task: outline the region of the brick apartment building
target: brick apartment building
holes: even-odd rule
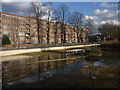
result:
[[[11,44],[33,44],[38,43],[38,37],[37,26],[36,19],[33,17],[22,16],[16,15],[0,12],[0,39],[1,39],[0,41],[2,41],[3,34],[4,35],[8,35],[9,38],[11,42]],[[49,33],[47,32],[48,28],[48,25],[46,20],[40,20],[42,21],[41,24],[40,29],[41,27],[40,31],[40,35],[41,43],[48,43],[47,41],[48,33],[49,35],[49,43],[62,43],[62,41],[61,41],[63,37],[62,36],[61,28],[63,24],[59,22],[50,22],[49,29]],[[77,39],[76,31],[77,29],[75,26],[71,25],[65,25],[66,27],[66,31],[65,29],[66,33],[66,43],[76,43],[78,42]],[[87,29],[79,28],[80,33],[79,38],[80,38],[80,42],[88,42],[88,31]]]
[[[1,25],[2,27],[1,22],[1,16],[2,16],[0,12],[0,48],[2,44],[2,28]]]

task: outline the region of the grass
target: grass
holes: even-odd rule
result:
[[[101,42],[100,45],[100,47],[106,47],[119,48],[120,46],[120,41],[104,41],[106,42]]]

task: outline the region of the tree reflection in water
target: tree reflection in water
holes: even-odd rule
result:
[[[49,53],[48,55],[39,55],[32,58],[24,59],[21,60],[7,61],[2,62],[2,71],[3,75],[2,80],[3,78],[3,84],[8,84],[12,82],[13,84],[16,83],[22,82],[23,83],[30,83],[38,81],[41,81],[46,79],[49,78],[62,74],[66,74],[70,72],[79,72],[80,70],[84,72],[87,75],[94,79],[97,77],[94,75],[93,75],[95,71],[99,70],[102,67],[116,66],[117,65],[116,63],[120,61],[117,59],[115,53],[113,57],[110,52],[108,53],[107,54],[105,53],[101,56],[103,57],[97,57],[97,60],[96,57],[91,59],[81,58],[83,59],[77,58],[77,57],[81,56],[81,52],[63,52],[57,51],[53,53],[58,53],[56,54],[51,54],[51,52],[43,52],[45,53]],[[54,61],[56,59],[67,59],[65,60]],[[70,60],[69,59],[69,58],[75,58]],[[109,53],[111,54],[109,55],[108,55]],[[114,61],[111,60],[114,59]],[[94,54],[96,54],[95,52]],[[52,59],[53,61],[51,61]],[[109,62],[110,61],[112,62]],[[117,62],[114,62],[115,61]]]
[[[57,61],[47,62],[49,61],[45,62],[40,62],[38,61],[50,60],[59,59],[70,58],[74,57],[75,58],[74,54],[73,56],[69,55],[69,53],[60,53],[59,55],[59,53],[56,55],[49,55],[51,54],[45,55],[47,56],[41,55],[36,57],[25,59],[20,60],[8,61],[2,62],[3,68],[2,66],[3,72],[3,84],[17,80],[27,77],[32,76],[36,74],[38,75],[38,80],[43,80],[43,74],[40,74],[44,72],[50,73],[50,74],[49,78],[50,77],[52,76],[51,73],[53,72],[47,72],[50,70],[66,66],[66,65],[77,62],[78,61],[80,60],[74,60],[76,59],[72,60]],[[60,71],[53,71],[57,73],[58,72]]]

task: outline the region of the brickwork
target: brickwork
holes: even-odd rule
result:
[[[11,44],[33,44],[38,43],[38,37],[37,26],[36,19],[32,17],[29,17],[16,15],[5,13],[2,12],[2,14],[0,18],[0,33],[1,37],[4,35],[8,35],[11,42]],[[41,22],[40,31],[40,37],[42,42],[40,43],[47,43],[47,39],[48,35],[49,34],[49,43],[61,43],[62,37],[63,39],[61,28],[62,23],[58,22],[50,22],[50,23],[49,27],[48,25],[46,20],[41,20],[42,24]],[[69,25],[64,25],[66,26],[65,28],[66,38],[65,36],[66,40],[66,43],[77,43],[76,28],[75,26]],[[88,38],[87,37],[87,33],[88,33],[87,29],[85,29],[79,28],[79,30],[81,34],[80,39],[81,37],[81,42],[87,42]],[[48,26],[49,28],[49,33],[48,32]],[[0,13],[1,15],[1,11]],[[0,41],[2,41],[1,39]]]

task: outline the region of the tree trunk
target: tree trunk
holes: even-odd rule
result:
[[[47,28],[47,43],[49,43],[50,40],[50,22],[48,21],[48,28]],[[49,20],[49,19],[48,19]]]
[[[37,17],[37,26],[38,38],[38,43],[40,43],[41,42],[40,37],[40,28],[39,19]]]
[[[64,29],[66,29],[64,24],[62,24],[61,29],[61,41],[62,43],[66,43],[66,30]]]

